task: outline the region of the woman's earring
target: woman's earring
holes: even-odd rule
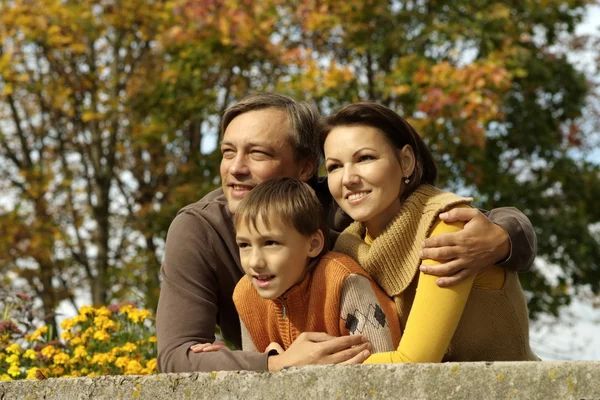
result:
[[[410,182],[410,181],[409,177],[406,177],[405,181],[404,179],[405,184],[409,184]]]

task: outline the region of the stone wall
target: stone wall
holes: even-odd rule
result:
[[[49,379],[41,381],[26,381],[0,382],[0,400],[25,399],[29,400],[44,399],[70,400],[81,399],[166,399],[300,399],[435,399],[571,399],[600,400],[600,362],[539,362],[497,363],[465,363],[347,366],[318,366],[286,369],[278,373],[232,372],[165,374],[146,376],[109,376],[105,377]]]

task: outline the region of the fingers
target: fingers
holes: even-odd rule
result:
[[[340,363],[342,365],[349,365],[362,364],[371,354],[372,353],[368,350],[363,350],[355,356],[350,359]]]
[[[432,248],[437,248],[447,246],[455,246],[459,244],[459,240],[458,233],[446,233],[427,238],[422,244],[423,249]]]
[[[340,353],[346,350],[353,350],[357,347],[368,343],[368,339],[363,335],[351,335],[347,336],[336,337],[326,342],[322,342],[323,353],[328,354]],[[352,357],[358,353],[352,351]]]
[[[323,332],[302,332],[298,337],[296,340],[304,341],[303,340],[319,343],[317,342],[325,342],[337,338],[335,337]]]
[[[459,248],[455,246],[443,246],[445,247],[427,248],[423,248],[419,253],[420,258],[423,260],[434,260],[438,262],[442,262],[454,259],[461,254],[458,254]]]
[[[215,343],[216,344],[210,343],[205,343],[203,344],[196,344],[191,346],[190,349],[193,353],[209,352],[218,351],[225,347]]]
[[[362,363],[365,359],[369,357],[371,353],[371,347],[370,343],[363,343],[363,344],[343,350],[337,352],[326,357],[322,359],[320,363],[325,364],[355,364]]]
[[[449,262],[441,264],[430,264],[432,265],[424,264],[420,265],[420,271],[429,275],[444,277],[449,277],[458,273],[465,268],[460,264],[459,260],[454,260]]]
[[[467,279],[473,274],[472,270],[464,269],[451,276],[447,277],[443,277],[437,280],[436,282],[439,287],[450,287],[455,285]]]
[[[439,214],[439,218],[446,222],[453,222],[460,221],[467,222],[471,220],[480,214],[483,215],[480,211],[474,208],[455,208],[449,211]]]

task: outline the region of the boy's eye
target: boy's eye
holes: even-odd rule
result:
[[[238,246],[241,250],[242,249],[249,247],[249,244],[245,242],[238,242]]]
[[[265,245],[268,246],[273,246],[278,244],[279,243],[273,240],[267,240],[266,242],[265,240]]]

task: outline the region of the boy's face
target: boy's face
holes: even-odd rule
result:
[[[260,296],[265,299],[276,299],[293,286],[301,282],[307,269],[309,258],[318,256],[323,246],[323,236],[320,230],[309,236],[305,236],[298,232],[293,226],[289,226],[277,221],[277,217],[271,218],[269,230],[265,225],[260,217],[257,221],[256,227],[241,222],[236,229],[236,240],[239,247],[242,267]]]

